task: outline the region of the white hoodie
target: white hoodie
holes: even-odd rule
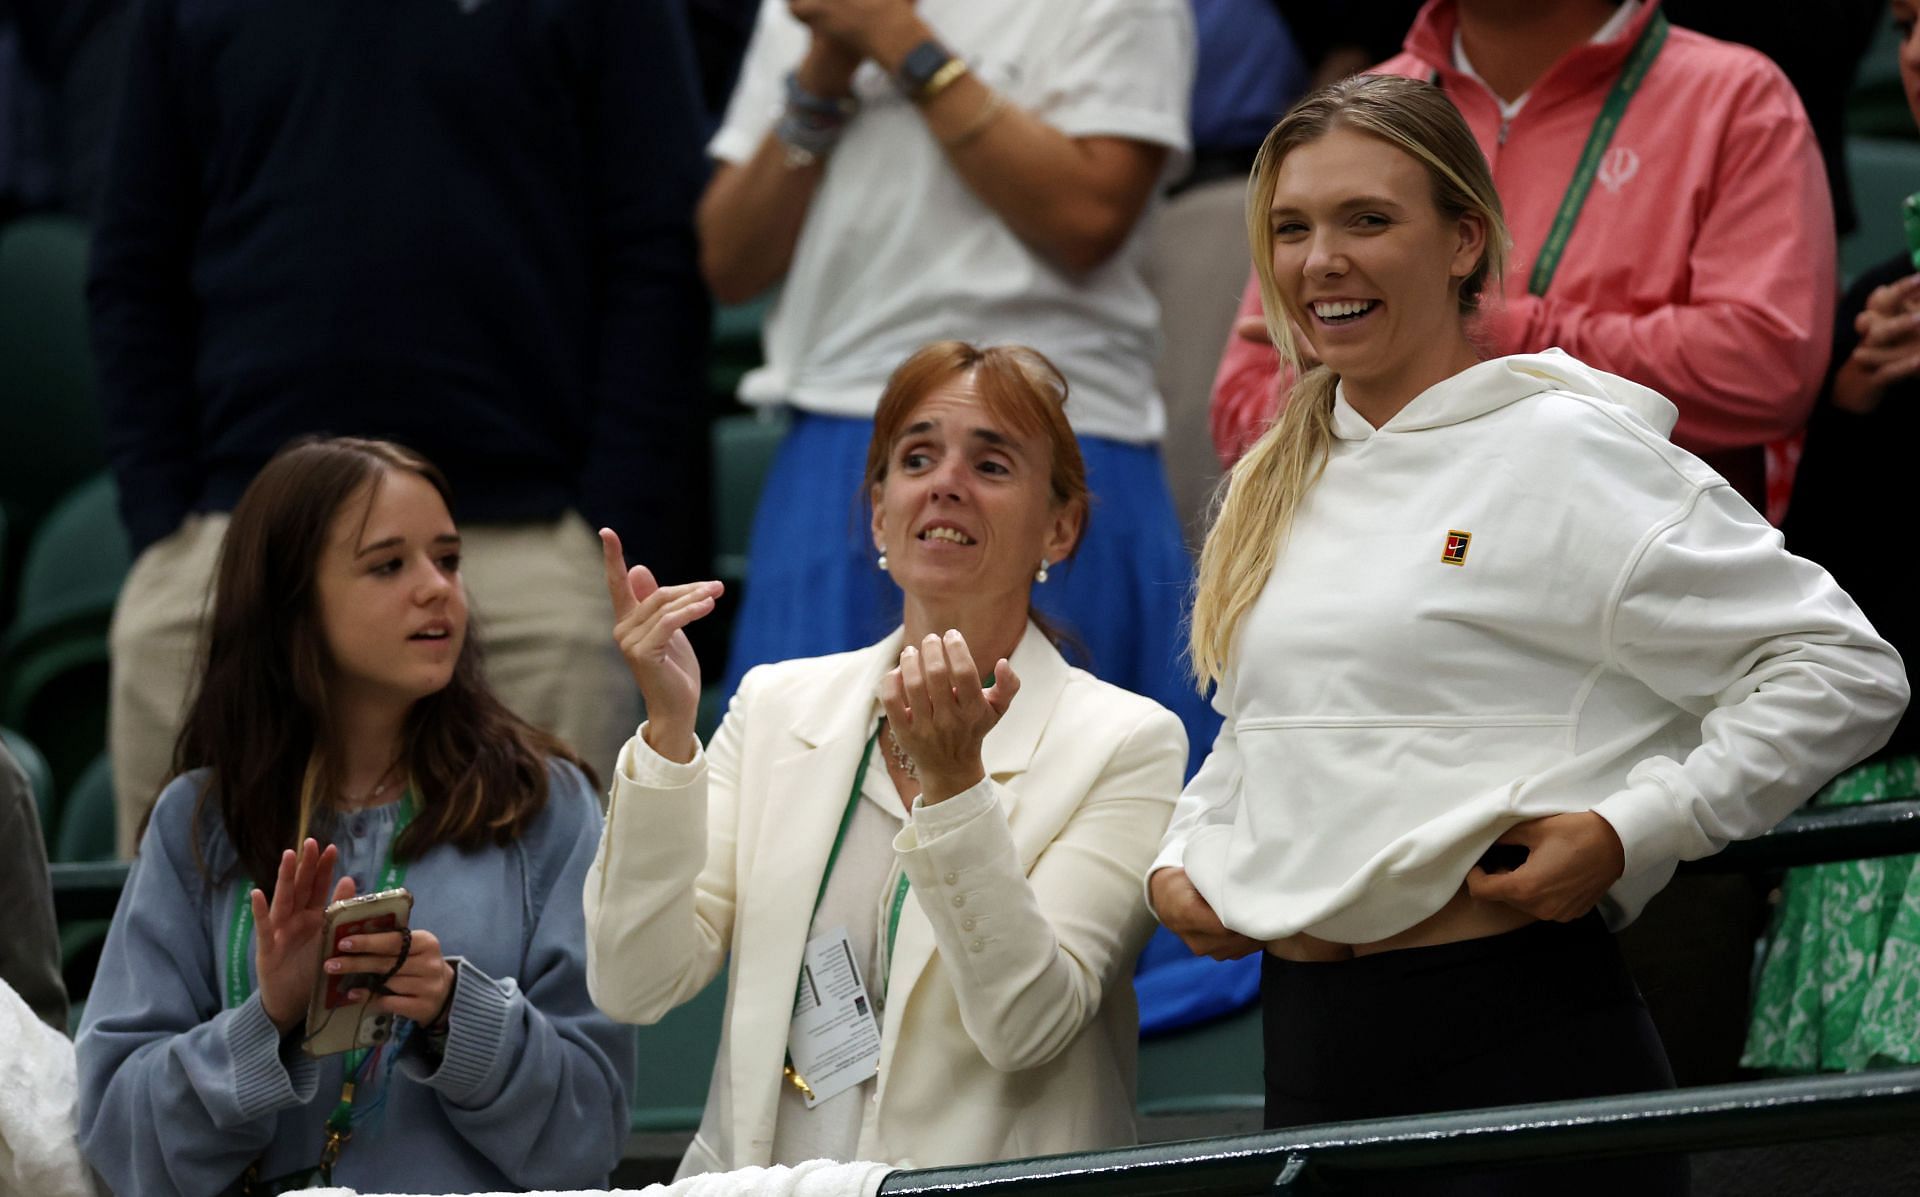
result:
[[[1887,740],[1909,694],[1902,661],[1822,568],[1785,552],[1779,534],[1704,463],[1666,441],[1676,408],[1654,392],[1553,350],[1486,361],[1423,392],[1377,431],[1339,396],[1327,469],[1304,501],[1275,571],[1241,625],[1215,702],[1227,719],[1206,762],[1182,795],[1153,868],[1180,865],[1229,928],[1265,941],[1305,932],[1339,943],[1373,942],[1405,930],[1443,907],[1488,845],[1516,823],[1551,814],[1595,810],[1620,834],[1627,867],[1601,906],[1613,927],[1629,922],[1683,861],[1768,830],[1828,779]]]

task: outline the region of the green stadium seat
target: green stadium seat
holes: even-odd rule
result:
[[[31,541],[22,570],[16,616],[0,647],[5,682],[0,694],[0,721],[20,729],[44,749],[58,785],[71,785],[104,745],[107,692],[107,631],[115,601],[130,564],[130,549],[117,514],[115,491],[109,478],[102,474],[81,485],[50,511]]]
[[[51,845],[54,834],[54,819],[56,811],[56,796],[52,772],[45,757],[35,745],[23,735],[9,727],[0,727],[0,740],[24,772],[34,799],[43,838]]]
[[[763,362],[761,328],[772,297],[766,295],[739,305],[717,306],[713,318],[708,380],[710,389],[716,396],[731,397],[736,393],[742,376]]]
[[[1900,206],[1905,197],[1920,190],[1920,141],[1851,137],[1847,144],[1848,170],[1859,220],[1857,228],[1840,245],[1843,282],[1882,262],[1907,247]]]
[[[94,400],[85,293],[88,240],[84,224],[65,217],[35,217],[15,221],[0,229],[0,331],[0,404],[9,414],[7,437],[0,441],[0,499],[21,528],[30,525],[72,487],[105,466],[101,418]]]
[[[636,1090],[630,1103],[630,1130],[644,1134],[696,1130],[706,1101],[708,1085],[717,1053],[725,1001],[727,975],[724,969],[701,993],[652,1026],[637,1027]]]
[[[1258,1007],[1140,1042],[1137,1104],[1141,1114],[1149,1117],[1259,1110],[1264,1104],[1262,1017]]]
[[[60,808],[58,833],[53,854],[54,860],[64,863],[112,860],[116,858],[116,813],[109,756],[103,752],[85,770],[67,794]]]
[[[788,425],[785,417],[753,414],[720,417],[712,426],[714,495],[713,499],[715,556],[714,567],[718,578],[731,584],[744,579],[751,528],[765,478]]]

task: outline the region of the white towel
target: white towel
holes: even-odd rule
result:
[[[529,1197],[874,1197],[883,1179],[894,1170],[891,1165],[871,1162],[839,1163],[817,1159],[793,1166],[753,1167],[690,1177],[665,1185],[651,1185],[642,1190],[623,1190],[534,1194]],[[313,1190],[307,1197],[360,1197],[350,1189]],[[475,1195],[469,1197],[506,1197],[505,1195]]]
[[[77,1075],[73,1044],[65,1036],[43,1024],[7,982],[0,979],[0,1194],[36,1197],[97,1197],[93,1176],[80,1151],[76,1131]]]

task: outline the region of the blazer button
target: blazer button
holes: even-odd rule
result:
[[[962,921],[963,930],[972,931],[975,926],[975,921],[971,916]]]
[[[957,908],[964,907],[965,903],[965,895],[955,895],[952,901],[952,905]]]
[[[945,884],[952,885],[957,883],[957,872],[949,871],[944,876]]]
[[[984,946],[984,940],[976,938],[969,945],[970,950],[977,953],[983,950]]]

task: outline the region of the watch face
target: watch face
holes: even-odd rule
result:
[[[929,40],[921,43],[912,49],[902,61],[900,72],[901,78],[916,90],[924,86],[952,57],[948,50],[937,42]]]

